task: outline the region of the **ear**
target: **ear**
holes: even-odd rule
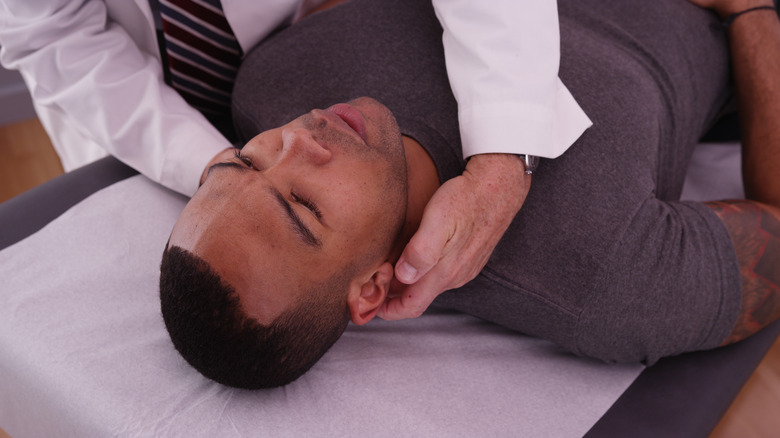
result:
[[[373,319],[382,304],[387,296],[394,271],[393,265],[389,262],[385,262],[374,270],[354,280],[350,285],[347,303],[349,308],[352,322],[358,325],[362,325]]]

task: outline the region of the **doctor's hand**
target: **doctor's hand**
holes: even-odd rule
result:
[[[487,262],[495,247],[525,201],[531,182],[531,176],[524,173],[525,167],[519,156],[507,154],[484,154],[473,156],[469,161],[463,174],[444,183],[432,197],[425,209],[420,226],[405,248],[395,267],[395,286],[376,315],[386,320],[395,320],[420,316],[437,296],[443,292],[463,285],[477,276]]]

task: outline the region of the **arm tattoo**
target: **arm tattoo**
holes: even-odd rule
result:
[[[745,200],[706,202],[722,220],[732,240],[739,264],[742,288],[742,296],[741,307],[737,322],[731,333],[723,344],[728,344],[746,338],[780,317],[780,208]]]

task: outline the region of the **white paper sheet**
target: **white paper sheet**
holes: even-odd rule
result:
[[[736,143],[701,143],[694,151],[684,184],[681,199],[701,201],[732,199],[744,199],[744,191],[741,176],[741,146]]]
[[[643,369],[638,365],[610,365],[571,356],[548,342],[519,335],[465,315],[441,312],[402,322],[373,321],[364,327],[350,326],[343,337],[309,373],[287,387],[264,391],[233,390],[209,381],[188,366],[173,349],[161,319],[157,287],[160,257],[169,232],[186,200],[138,176],[96,193],[26,240],[0,252],[0,426],[15,438],[51,436],[250,436],[254,437],[347,436],[414,436],[437,437],[470,436],[582,436]]]

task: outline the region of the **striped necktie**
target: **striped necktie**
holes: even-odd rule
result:
[[[206,116],[208,120],[229,137],[233,137],[230,110],[231,92],[242,53],[239,45],[224,15],[220,0],[159,0],[159,7],[162,20],[171,84],[187,102]]]

